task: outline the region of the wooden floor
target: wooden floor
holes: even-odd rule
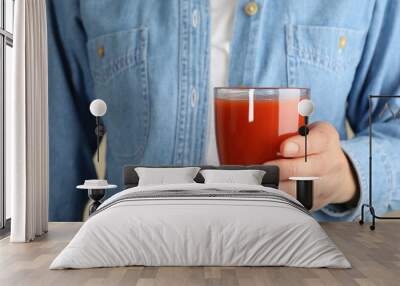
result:
[[[352,263],[353,268],[348,270],[326,269],[309,269],[278,267],[137,267],[109,268],[82,270],[48,270],[48,266],[81,226],[81,223],[51,223],[48,234],[32,243],[26,244],[10,244],[7,238],[0,241],[0,286],[35,285],[66,285],[70,286],[79,285],[138,285],[142,286],[163,285],[171,286],[188,285],[257,285],[357,285],[400,285],[400,222],[378,222],[376,232],[371,232],[367,226],[360,226],[355,223],[332,223],[322,224],[325,230]]]

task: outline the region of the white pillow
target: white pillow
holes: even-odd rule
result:
[[[188,167],[164,168],[156,168],[136,167],[135,170],[139,177],[138,187],[139,186],[155,185],[174,184],[195,183],[193,179],[195,178],[198,173],[200,169],[199,167]]]
[[[240,184],[257,185],[261,185],[264,176],[266,172],[262,170],[223,170],[205,169],[200,172],[204,178],[206,183],[233,183]]]

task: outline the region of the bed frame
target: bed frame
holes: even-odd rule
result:
[[[278,189],[279,181],[279,167],[275,166],[258,165],[244,166],[226,165],[224,166],[199,166],[200,168],[205,169],[235,170],[242,170],[251,169],[262,170],[266,172],[263,178],[262,183],[263,186],[270,187]],[[132,165],[124,166],[123,173],[123,179],[124,189],[135,187],[138,185],[139,177],[135,170],[136,167],[154,167],[163,168],[180,167],[178,166],[154,166]],[[204,183],[204,179],[200,173],[193,179],[198,183]]]

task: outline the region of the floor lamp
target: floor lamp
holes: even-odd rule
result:
[[[400,98],[400,96],[387,96],[369,95],[369,109],[368,113],[369,119],[369,199],[368,203],[363,203],[361,210],[361,218],[359,222],[362,226],[364,223],[364,212],[365,208],[368,208],[372,217],[372,223],[370,226],[370,230],[375,230],[375,220],[378,219],[383,220],[387,220],[400,219],[400,217],[384,217],[376,214],[372,199],[372,143],[372,106],[372,100],[375,98],[385,99]],[[393,115],[396,116],[396,114]]]

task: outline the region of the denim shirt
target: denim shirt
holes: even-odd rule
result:
[[[162,1],[148,0],[48,0],[50,141],[50,220],[79,220],[87,196],[73,188],[84,180],[95,176],[92,158],[95,148],[94,119],[89,112],[89,102],[97,97],[105,100],[109,110],[102,120],[107,132],[107,178],[111,183],[122,184],[122,167],[126,164],[169,164],[184,165],[201,164],[204,160],[207,135],[207,124],[209,57],[209,1],[199,0]],[[232,86],[282,86],[310,88],[316,109],[310,121],[324,120],[333,124],[339,132],[343,149],[354,166],[361,191],[361,202],[367,200],[368,188],[368,94],[400,95],[400,1],[388,0],[257,0],[258,10],[251,16],[244,10],[249,0],[238,0],[234,22],[228,83]],[[373,156],[374,172],[373,177],[374,203],[378,214],[400,207],[400,122],[381,114],[386,104],[382,99],[373,102],[374,142]],[[351,220],[359,215],[359,208],[349,209],[329,205],[314,214],[319,220]],[[355,138],[347,140],[345,124],[346,118],[355,133]],[[392,109],[400,108],[399,101],[390,101]]]

